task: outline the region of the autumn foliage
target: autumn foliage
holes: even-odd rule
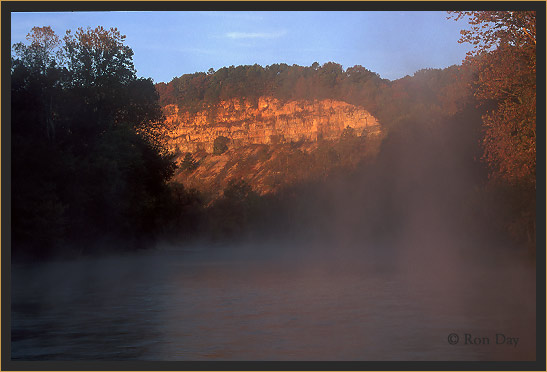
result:
[[[475,94],[479,100],[492,102],[495,107],[483,116],[485,134],[483,139],[484,157],[491,166],[492,175],[513,183],[535,184],[536,150],[536,16],[534,11],[478,11],[474,12],[455,12],[455,20],[468,17],[471,29],[461,31],[462,36],[459,42],[472,44],[475,48],[468,55],[466,63],[476,65],[478,73]]]
[[[496,185],[489,185],[502,191],[503,201],[511,211],[512,219],[505,225],[514,236],[526,236],[528,245],[534,248],[536,227],[535,217],[536,167],[536,13],[532,11],[477,11],[473,12],[453,12],[454,19],[468,18],[471,29],[461,31],[460,43],[471,43],[475,47],[467,56],[465,64],[476,68],[477,76],[474,86],[475,96],[484,103],[492,107],[483,117],[484,134],[482,141],[484,152],[483,158],[490,165],[492,182]]]

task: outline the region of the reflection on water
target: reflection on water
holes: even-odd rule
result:
[[[92,259],[86,261],[49,263],[38,266],[14,265],[12,296],[12,358],[28,360],[120,359],[159,360],[535,360],[535,274],[531,268],[514,264],[506,267],[470,267],[466,274],[437,269],[425,264],[414,270],[412,263],[391,265],[363,259],[314,261],[277,259],[241,259],[212,258],[184,252],[157,252],[141,255]],[[519,338],[518,345],[496,345],[496,333]],[[465,345],[465,333],[491,341],[489,345]],[[450,333],[460,334],[458,345],[450,345],[446,339]]]

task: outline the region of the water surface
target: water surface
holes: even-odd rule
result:
[[[162,250],[140,254],[30,265],[17,264],[12,267],[12,359],[20,360],[290,360],[535,360],[535,273],[529,264],[517,262],[476,263],[448,258],[445,265],[401,259],[394,261],[380,260],[376,257],[345,259],[333,255],[327,259],[318,260],[282,255],[278,258],[241,255],[233,259],[229,254],[214,255],[172,250]],[[517,345],[496,344],[496,334],[519,339]],[[491,343],[478,345],[465,344],[466,333]],[[458,334],[461,340],[455,345],[448,344],[447,336],[452,333]]]

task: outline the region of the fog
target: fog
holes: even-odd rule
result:
[[[535,360],[535,263],[507,238],[494,234],[471,196],[485,178],[485,169],[475,161],[476,133],[463,126],[422,127],[389,135],[376,159],[366,161],[354,170],[304,188],[290,209],[289,220],[272,220],[268,235],[257,234],[236,243],[204,240],[189,244],[161,243],[149,250],[131,254],[35,264],[13,265],[12,312],[12,358],[21,359],[267,360]],[[449,334],[458,334],[459,342],[453,345],[448,342]]]

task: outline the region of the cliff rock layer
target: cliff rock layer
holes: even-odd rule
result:
[[[164,109],[168,131],[167,141],[170,151],[193,152],[204,150],[209,153],[213,152],[213,141],[221,135],[230,139],[230,148],[236,148],[253,144],[268,144],[287,143],[299,141],[316,141],[320,139],[331,140],[339,138],[346,126],[353,128],[358,136],[365,134],[381,134],[381,128],[377,120],[368,112],[362,108],[342,102],[333,100],[311,101],[296,101],[282,102],[274,98],[262,97],[255,103],[241,99],[234,99],[222,102],[205,110],[193,113],[181,109],[175,105],[167,105]]]

